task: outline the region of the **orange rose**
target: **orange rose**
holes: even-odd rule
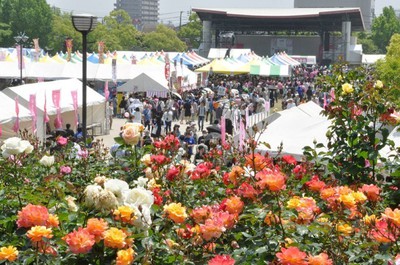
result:
[[[129,248],[125,250],[119,250],[117,253],[116,265],[129,265],[133,263],[135,257],[135,253],[132,248]]]
[[[277,253],[276,255],[282,265],[306,265],[308,264],[306,260],[307,255],[306,253],[301,251],[296,247],[290,247],[288,248],[281,248],[281,252]]]
[[[9,260],[7,261],[12,262],[16,260],[18,256],[19,253],[17,249],[13,246],[9,246],[7,247],[1,247],[0,250],[0,261],[5,260]]]
[[[333,262],[328,256],[326,253],[321,253],[321,254],[314,256],[309,256],[308,259],[309,265],[332,265],[333,263]]]
[[[87,222],[87,231],[91,234],[95,236],[96,243],[97,242],[104,238],[103,237],[104,232],[107,230],[108,226],[108,224],[104,219],[90,218]]]
[[[187,217],[186,210],[187,209],[180,204],[182,203],[170,203],[169,205],[165,205],[164,208],[165,214],[166,212],[167,217],[174,221],[176,223],[183,223]]]
[[[76,231],[74,231],[65,236],[63,239],[68,244],[69,248],[74,254],[87,253],[90,251],[95,243],[94,235],[90,234],[87,229],[80,228]]]
[[[115,227],[108,229],[104,234],[104,243],[106,247],[117,248],[121,248],[125,247],[126,243],[126,238],[127,236],[125,232],[117,228],[113,228]]]
[[[286,177],[281,173],[277,171],[273,171],[269,169],[264,169],[256,174],[256,178],[260,180],[257,183],[258,186],[263,189],[268,188],[270,191],[277,192],[286,188],[285,181],[286,181]]]
[[[386,208],[384,214],[383,212],[382,216],[384,219],[389,220],[393,223],[398,227],[400,227],[400,210],[398,209],[393,210],[389,208]]]
[[[51,228],[47,228],[44,226],[34,226],[27,232],[27,236],[31,239],[32,242],[38,242],[43,240],[43,238],[45,238],[49,239],[53,237]]]
[[[226,210],[231,214],[237,214],[241,213],[244,207],[244,203],[245,202],[241,201],[240,197],[233,196],[231,197],[225,201]]]

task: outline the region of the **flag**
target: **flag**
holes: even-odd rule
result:
[[[0,123],[0,138],[2,135],[2,127]]]
[[[54,121],[54,125],[56,129],[58,129],[62,128],[61,112],[60,103],[60,99],[61,95],[60,90],[53,90],[52,93],[52,97],[53,103],[57,110],[57,115],[55,120]]]
[[[327,99],[326,92],[324,92],[323,105],[324,110],[327,106]]]
[[[242,151],[243,151],[244,147],[244,143],[245,135],[246,134],[245,131],[244,125],[242,119],[240,121],[239,138],[239,150]]]
[[[108,101],[110,93],[109,90],[108,85],[108,81],[106,81],[105,84],[104,90],[105,100]]]
[[[79,124],[78,119],[78,99],[77,90],[73,90],[75,91],[71,91],[72,100],[73,100],[74,115],[74,119],[75,125],[78,125]]]
[[[43,119],[44,123],[50,122],[49,121],[49,116],[47,114],[47,98],[46,93],[45,91],[44,98],[44,117],[43,115],[44,121]]]
[[[32,118],[32,131],[35,135],[36,131],[37,113],[36,100],[36,94],[31,94],[29,100],[29,107]]]
[[[33,40],[35,52],[34,56],[34,60],[37,62],[39,59],[40,48],[39,45],[39,38],[34,38]]]
[[[226,123],[225,116],[221,116],[221,141],[223,145],[225,144],[226,140]]]
[[[68,38],[65,40],[65,44],[67,53],[67,62],[71,61],[71,56],[73,45],[73,40],[72,38]]]
[[[98,50],[99,62],[100,64],[104,64],[104,41],[99,41],[98,44]]]
[[[265,103],[265,111],[268,112],[270,111],[270,104],[269,100],[266,100]]]
[[[115,84],[117,80],[117,61],[116,59],[112,59],[112,79]]]
[[[247,106],[245,112],[245,117],[246,127],[250,124],[249,121],[249,109]]]
[[[334,101],[335,99],[335,89],[333,88],[332,87],[330,91],[331,101]]]
[[[19,108],[18,97],[19,96],[15,97],[15,106],[16,118],[13,128],[13,130],[16,134],[19,130]]]

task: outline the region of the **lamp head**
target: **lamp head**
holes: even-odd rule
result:
[[[76,15],[72,15],[72,23],[75,29],[80,32],[83,33],[87,33],[93,30],[97,25],[97,17],[94,16],[89,14],[74,14]]]

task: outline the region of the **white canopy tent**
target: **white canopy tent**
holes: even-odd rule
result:
[[[61,117],[64,128],[66,123],[70,123],[73,129],[76,129],[75,119],[75,115],[71,91],[77,91],[78,111],[79,118],[81,117],[82,95],[82,82],[76,79],[65,79],[67,80],[62,80],[29,84],[13,87],[6,88],[3,92],[11,98],[19,97],[19,104],[26,108],[29,108],[29,99],[31,94],[36,94],[37,118],[37,136],[42,140],[46,134],[46,130],[44,122],[44,113],[45,99],[46,103],[47,113],[50,119],[49,124],[52,129],[56,116],[57,110],[52,101],[52,91],[56,90],[60,90],[60,103]],[[87,126],[97,125],[102,129],[104,128],[105,120],[105,98],[90,87],[87,87]]]
[[[117,89],[118,92],[146,92],[148,97],[153,95],[162,96],[166,95],[169,91],[168,86],[168,82],[162,74],[152,73],[147,72],[147,73],[143,72],[119,87]]]
[[[0,139],[6,139],[19,134],[15,132],[14,133],[13,128],[14,124],[17,118],[17,115],[15,109],[15,99],[8,97],[5,93],[0,92],[0,101],[2,106],[2,110],[0,112],[0,122],[1,132]],[[26,108],[22,106],[19,106],[19,126],[20,130],[26,129],[30,131],[32,125],[30,111]]]
[[[303,148],[306,146],[314,146],[313,142],[322,143],[326,146],[327,142],[326,133],[331,123],[328,119],[320,114],[323,109],[313,102],[309,102],[293,108],[276,113],[269,118],[270,123],[265,131],[255,136],[260,143],[265,142],[270,144],[271,149],[267,149],[264,145],[260,144],[257,148],[257,150],[263,153],[267,152],[273,155],[278,154],[281,143],[283,144],[283,148],[281,154],[288,154],[294,156],[297,160],[301,160],[303,153]]]

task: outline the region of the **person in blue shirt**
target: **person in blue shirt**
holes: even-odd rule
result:
[[[195,141],[190,131],[186,131],[185,136],[183,141],[184,141],[186,147],[186,151],[189,159],[193,154],[193,148],[195,144]]]

